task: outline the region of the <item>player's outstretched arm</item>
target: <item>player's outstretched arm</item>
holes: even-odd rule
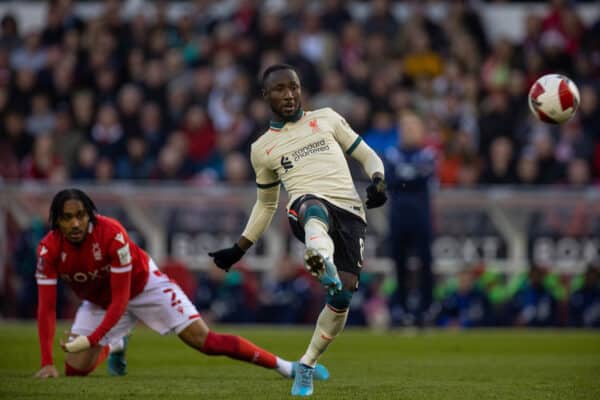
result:
[[[255,243],[270,224],[278,205],[279,195],[279,183],[278,185],[267,187],[259,187],[257,190],[257,199],[243,233],[239,240],[231,247],[208,253],[212,258],[215,264],[220,268],[227,271],[244,256],[245,252]]]
[[[363,168],[371,180],[370,184],[367,188],[367,197],[366,206],[368,209],[380,207],[387,201],[386,188],[384,176],[384,166],[382,161],[376,153],[365,143],[361,139],[356,148],[351,154],[351,156],[361,163]]]
[[[36,378],[58,377],[58,373],[53,364],[53,359],[52,348],[55,334],[56,316],[56,286],[57,282],[56,278],[49,278],[43,274],[43,272],[38,271],[36,275],[38,290],[37,324],[41,355],[41,369],[35,375]]]

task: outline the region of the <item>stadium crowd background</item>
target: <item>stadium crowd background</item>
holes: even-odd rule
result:
[[[411,17],[401,22],[391,13],[393,2],[381,0],[370,1],[371,13],[364,19],[354,18],[342,1],[307,2],[290,0],[285,7],[266,7],[277,2],[243,1],[225,18],[211,12],[212,1],[193,1],[190,12],[173,21],[167,18],[167,1],[155,1],[152,17],[141,12],[128,19],[122,18],[120,1],[106,0],[100,14],[90,19],[79,17],[71,0],[50,0],[46,20],[42,30],[22,32],[20,21],[10,14],[2,15],[0,43],[0,178],[7,182],[32,180],[57,184],[71,181],[103,184],[121,180],[173,182],[204,186],[219,184],[244,185],[254,182],[249,162],[249,146],[268,126],[270,111],[261,98],[258,77],[266,65],[286,61],[298,69],[304,86],[305,109],[331,107],[346,117],[352,127],[379,153],[397,144],[400,133],[397,120],[404,110],[415,110],[426,124],[426,143],[437,153],[439,185],[450,187],[502,184],[541,185],[580,188],[600,183],[600,41],[600,20],[586,26],[567,1],[553,1],[546,13],[527,15],[524,40],[517,43],[504,39],[491,42],[476,8],[463,1],[449,2],[447,17],[437,21],[429,18],[417,1],[411,4]],[[473,269],[437,286],[433,322],[443,325],[600,325],[598,273],[592,267],[586,275],[566,282],[535,268],[506,282],[485,270]],[[290,260],[283,260],[275,281],[265,281],[245,269],[225,275],[214,268],[187,288],[202,310],[216,320],[230,322],[311,322],[321,300],[313,282]],[[569,124],[553,126],[537,122],[528,111],[527,91],[534,80],[547,72],[561,72],[573,79],[580,89],[582,102],[577,116]],[[353,324],[404,323],[406,318],[390,314],[387,302],[394,289],[381,275],[365,276],[354,305]],[[35,283],[26,272],[35,267],[33,250],[45,228],[41,223],[26,232],[16,246],[14,267],[23,278],[16,304],[3,310],[5,315],[33,316]],[[314,299],[315,306],[306,307],[306,298]],[[595,311],[583,309],[596,303]]]

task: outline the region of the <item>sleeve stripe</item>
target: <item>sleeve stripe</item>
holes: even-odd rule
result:
[[[257,187],[261,189],[265,189],[273,187],[278,185],[282,182],[279,180],[273,183],[265,184],[256,183]]]
[[[113,273],[126,273],[132,270],[132,266],[130,263],[129,265],[121,267],[111,267],[110,271]]]
[[[346,149],[346,154],[351,155],[352,153],[360,143],[362,140],[363,139],[359,136],[347,150]]]
[[[37,284],[40,285],[56,285],[57,283],[57,279],[37,279]]]

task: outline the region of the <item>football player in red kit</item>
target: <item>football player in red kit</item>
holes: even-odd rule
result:
[[[223,355],[276,370],[285,377],[294,377],[297,364],[282,359],[239,336],[215,333],[209,329],[194,306],[178,286],[159,270],[147,253],[130,240],[126,231],[118,221],[98,214],[93,201],[83,192],[77,189],[67,189],[56,194],[49,209],[51,230],[39,243],[36,276],[38,287],[38,329],[41,351],[41,369],[34,375],[39,378],[59,377],[53,362],[52,347],[55,332],[56,300],[56,286],[58,277],[69,284],[82,301],[75,318],[68,341],[60,343],[66,353],[65,376],[87,375],[108,356],[112,348],[122,352],[123,338],[129,334],[138,320],[161,334],[175,332],[184,343],[206,355]],[[321,365],[321,379],[327,379],[328,373]]]

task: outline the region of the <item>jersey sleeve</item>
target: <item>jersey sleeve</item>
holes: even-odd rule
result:
[[[111,229],[107,245],[110,263],[110,279],[111,301],[104,317],[100,324],[88,338],[92,345],[96,345],[119,320],[126,310],[130,295],[131,290],[132,260],[130,245],[130,240],[125,230],[119,225],[115,225],[116,229]]]
[[[46,236],[39,244],[37,250],[37,262],[35,276],[38,285],[57,285],[57,269],[56,265],[57,259],[56,249],[52,242],[50,236]]]
[[[255,142],[252,146],[251,153],[251,163],[255,173],[256,177],[256,183],[259,189],[264,189],[276,186],[280,184],[280,180],[278,176],[275,171],[269,168],[264,157],[261,156],[260,151]]]
[[[335,110],[330,109],[330,117],[333,121],[334,131],[334,135],[335,139],[340,145],[342,149],[346,154],[351,155],[358,146],[363,139],[353,130],[345,119],[341,115],[334,111]]]
[[[37,263],[35,275],[38,287],[38,301],[37,314],[38,334],[41,356],[41,366],[52,365],[53,363],[52,346],[55,334],[56,314],[56,290],[57,280],[56,257],[56,250],[52,244],[48,235],[39,244],[37,250]]]

